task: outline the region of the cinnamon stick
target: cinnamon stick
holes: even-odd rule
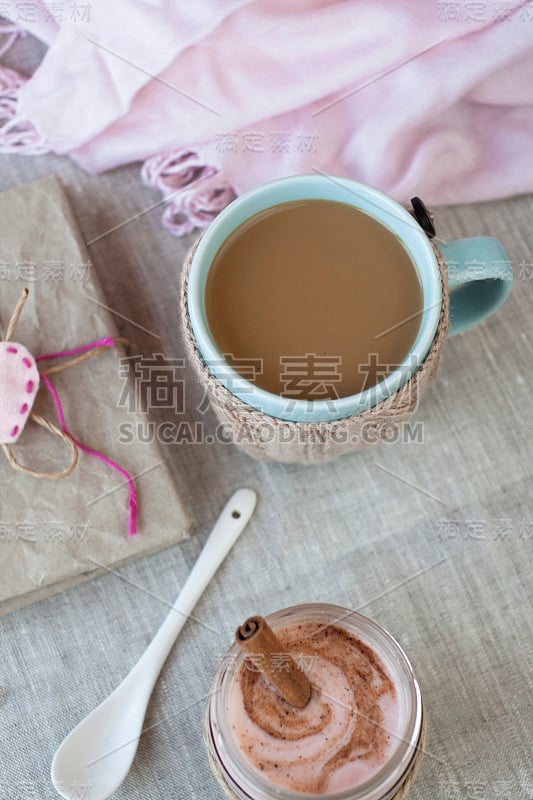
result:
[[[236,641],[247,656],[253,656],[254,665],[274,687],[285,701],[298,708],[302,708],[306,706],[311,696],[311,685],[304,673],[298,666],[288,651],[281,643],[265,620],[259,616],[254,616],[246,620],[237,630],[235,636]]]

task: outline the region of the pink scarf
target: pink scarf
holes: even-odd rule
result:
[[[267,180],[291,174],[316,171],[352,177],[378,187],[403,203],[416,193],[432,204],[465,203],[533,191],[533,2],[487,2],[420,0],[202,0],[180,4],[166,0],[93,0],[83,19],[80,3],[77,18],[55,20],[42,0],[35,21],[21,23],[50,46],[41,65],[26,83],[10,70],[0,72],[0,149],[68,154],[89,172],[100,172],[128,162],[143,160],[142,179],[162,191],[166,201],[162,220],[177,235],[205,225],[236,195]]]

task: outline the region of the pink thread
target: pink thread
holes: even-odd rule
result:
[[[22,360],[22,362],[27,368],[31,368],[32,366],[31,361],[26,357],[25,356]]]
[[[18,351],[17,348],[11,346],[6,348],[7,352],[11,353],[15,353],[15,355]]]
[[[88,447],[75,438],[66,426],[62,406],[58,394],[47,376],[41,373],[41,377],[48,389],[55,404],[59,422],[62,429],[72,440],[79,449],[100,460],[118,472],[124,479],[128,486],[129,494],[128,535],[134,535],[137,531],[138,503],[133,479],[130,474],[113,461],[103,454]],[[67,351],[37,356],[36,361],[65,357],[82,353],[100,346],[114,346],[114,341],[110,336],[86,346]]]
[[[11,431],[10,436],[13,437],[17,435],[19,428],[16,424]]]
[[[28,410],[28,404],[26,403],[24,403],[21,408],[20,411],[21,414],[25,414]]]
[[[27,393],[31,393],[33,391],[34,385],[33,380],[32,382],[31,380],[27,382],[26,387],[26,391]]]
[[[114,348],[115,344],[113,337],[106,337],[92,343],[70,350],[66,350],[43,355],[36,357],[37,362],[45,360],[48,360],[65,357],[75,356],[102,346]]]

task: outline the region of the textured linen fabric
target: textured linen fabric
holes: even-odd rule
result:
[[[395,443],[315,467],[257,463],[229,444],[168,444],[171,467],[195,526],[189,541],[0,619],[0,797],[9,800],[53,800],[57,795],[48,778],[54,750],[71,728],[115,687],[144,650],[188,574],[225,499],[237,488],[246,484],[259,492],[258,506],[251,523],[206,592],[169,657],[154,691],[135,764],[115,800],[220,800],[224,796],[210,772],[202,738],[202,717],[216,667],[230,642],[235,628],[248,614],[269,612],[298,602],[321,600],[359,609],[389,630],[407,651],[422,685],[429,721],[427,754],[410,796],[414,800],[526,800],[532,796],[531,753],[533,722],[531,693],[533,617],[531,585],[533,534],[531,442],[533,252],[533,197],[437,210],[439,236],[495,235],[503,241],[515,269],[516,286],[502,310],[480,326],[445,343],[440,373],[416,415],[424,426],[424,443]],[[55,172],[61,175],[87,241],[103,236],[89,248],[110,307],[161,336],[160,342],[119,317],[120,332],[132,341],[132,351],[150,355],[156,350],[178,357],[184,352],[178,337],[178,271],[192,237],[180,242],[160,230],[156,209],[142,213],[157,201],[156,193],[139,186],[135,168],[124,168],[97,178],[87,176],[65,158],[12,158],[0,160],[1,189]],[[213,413],[201,413],[203,394],[188,370],[185,418],[215,429]],[[9,502],[9,484],[0,486],[0,507]]]

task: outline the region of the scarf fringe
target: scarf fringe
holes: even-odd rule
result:
[[[141,170],[141,178],[146,185],[159,189],[162,193],[165,206],[161,219],[164,227],[175,236],[185,235],[196,229],[205,229],[210,223],[237,195],[236,191],[223,177],[218,168],[205,162],[197,151],[187,148],[180,148],[167,152],[153,155],[144,161]],[[44,155],[52,151],[44,136],[40,135],[30,121],[21,117],[17,112],[20,93],[28,78],[10,68],[0,65],[0,154]],[[26,32],[16,24],[0,23],[0,58],[7,52],[19,36],[25,36]]]
[[[0,22],[0,37],[5,37],[5,41],[0,46],[0,58],[6,54],[18,37],[23,37],[27,35],[26,31],[14,23],[5,22],[5,23]]]
[[[40,155],[50,152],[50,147],[29,121],[22,118],[17,114],[17,110],[20,91],[28,79],[21,74],[10,68],[0,65],[0,154],[11,154]],[[15,24],[0,24],[0,57],[6,53],[18,38],[26,35],[25,31]]]
[[[179,237],[190,233],[196,229],[205,229],[210,223],[237,195],[235,189],[225,180],[217,167],[205,163],[198,152],[187,148],[182,148],[150,156],[142,165],[141,176],[144,183],[163,192],[165,208],[161,218],[163,226],[173,235]]]

